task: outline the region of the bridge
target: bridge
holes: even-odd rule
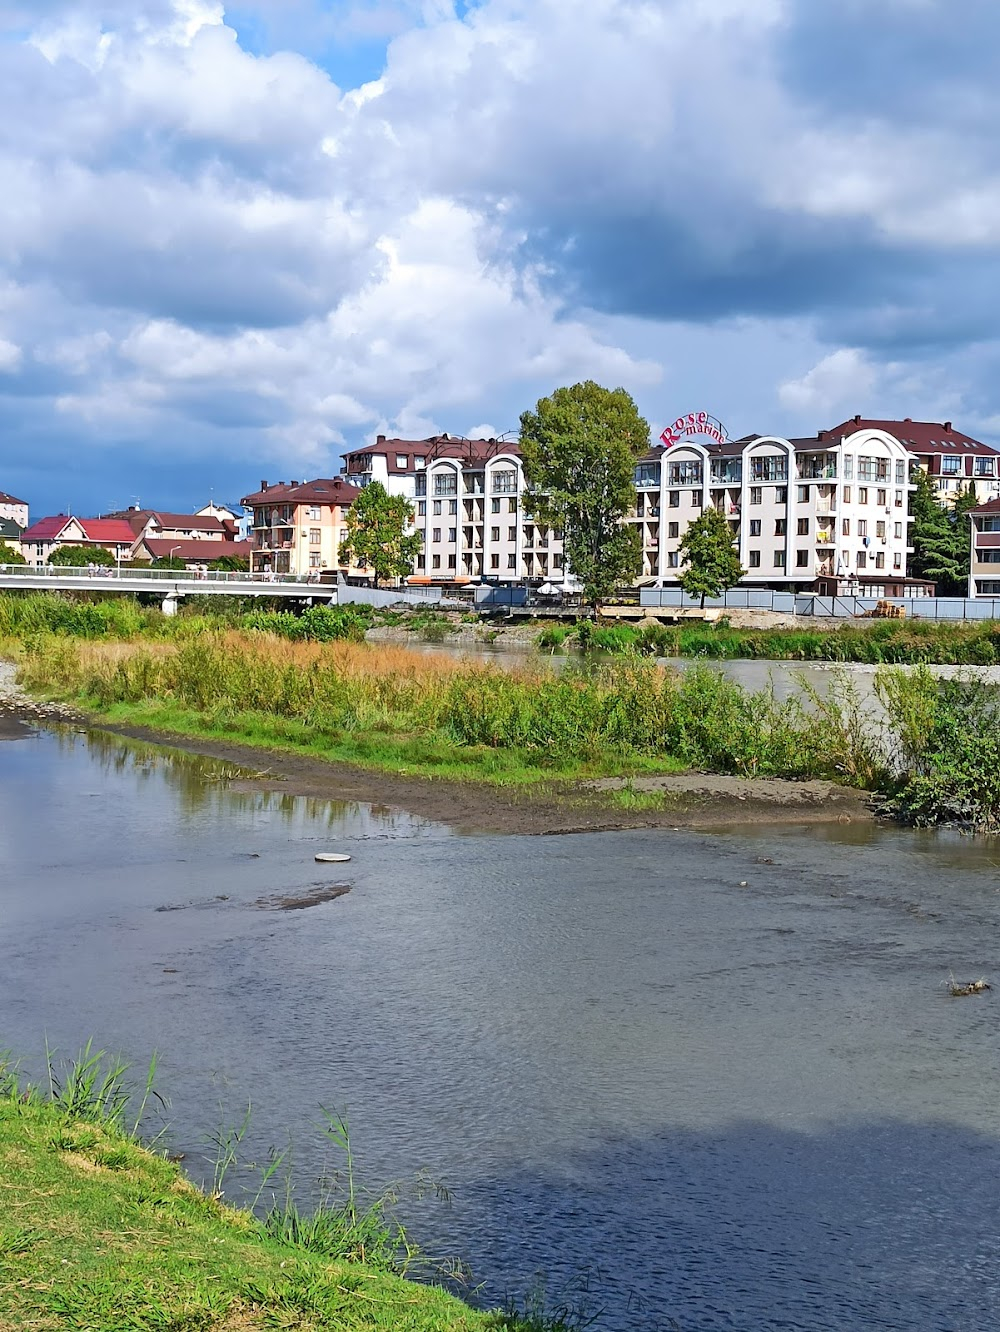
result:
[[[179,599],[188,595],[228,595],[294,599],[331,604],[337,601],[337,588],[335,584],[305,579],[295,575],[255,574],[209,570],[202,572],[144,568],[138,569],[125,566],[84,568],[46,565],[40,566],[0,565],[0,590],[78,591],[127,594],[146,593],[160,597],[164,614],[175,614]]]

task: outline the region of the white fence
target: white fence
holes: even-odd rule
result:
[[[715,609],[756,609],[810,617],[858,618],[875,609],[879,601],[888,601],[904,608],[907,618],[943,620],[985,620],[1000,619],[1000,598],[950,598],[924,597],[914,598],[834,597],[757,589],[733,588],[722,597],[705,599],[705,607]],[[678,587],[640,589],[640,606],[649,608],[698,607],[701,599],[688,596]]]

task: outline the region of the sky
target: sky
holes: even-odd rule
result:
[[[238,499],[266,480],[337,474],[344,449],[385,435],[498,434],[516,430],[519,414],[557,386],[588,378],[630,390],[655,434],[685,411],[710,411],[733,433],[809,434],[855,414],[950,421],[976,437],[1000,444],[1000,7],[995,0],[239,0],[0,0],[0,488],[31,501],[32,518],[65,510],[91,515],[130,504],[182,510]]]

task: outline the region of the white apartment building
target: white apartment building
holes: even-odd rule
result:
[[[525,481],[518,446],[495,440],[465,440],[443,435],[420,441],[378,438],[376,444],[345,455],[346,480],[359,488],[378,480],[392,493],[406,496],[414,506],[416,528],[423,537],[423,551],[418,560],[413,581],[564,581],[562,542],[557,533],[532,519],[524,510]]]

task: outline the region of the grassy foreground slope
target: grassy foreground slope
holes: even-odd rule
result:
[[[11,1093],[0,1097],[0,1329],[93,1329],[97,1332],[254,1332],[266,1329],[355,1332],[477,1332],[517,1325],[504,1316],[477,1313],[445,1292],[354,1262],[338,1262],[268,1237],[251,1213],[231,1209],[196,1189],[171,1162],[147,1150],[112,1124],[75,1118],[56,1105]]]

